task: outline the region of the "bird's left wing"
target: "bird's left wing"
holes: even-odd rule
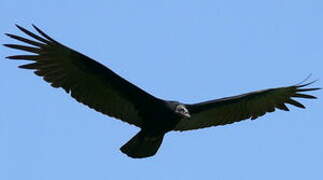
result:
[[[61,44],[50,37],[35,26],[34,27],[40,35],[37,35],[17,25],[18,29],[34,39],[28,39],[12,34],[5,34],[12,38],[28,44],[28,46],[15,44],[3,44],[10,48],[26,51],[33,54],[10,56],[6,58],[17,60],[28,60],[33,62],[19,67],[22,68],[35,70],[35,74],[42,77],[54,87],[61,87],[74,98],[78,101],[100,112],[137,126],[142,127],[142,115],[147,108],[159,100],[124,79],[106,67],[92,59],[84,55]]]
[[[236,96],[213,100],[190,105],[186,105],[191,115],[191,119],[184,119],[179,122],[175,129],[179,131],[191,130],[213,126],[224,125],[229,124],[247,119],[255,119],[269,112],[273,112],[276,108],[281,110],[290,111],[285,104],[289,104],[301,108],[305,108],[305,106],[291,98],[304,98],[313,99],[317,98],[311,95],[304,94],[301,92],[311,91],[321,89],[319,88],[303,88],[313,83],[312,81],[311,83],[295,85],[286,87],[276,88],[253,92]]]

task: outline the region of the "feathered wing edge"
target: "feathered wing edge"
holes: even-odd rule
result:
[[[143,109],[141,104],[148,103],[153,103],[158,100],[153,96],[149,94],[122,78],[106,67],[80,53],[69,48],[54,40],[33,24],[34,29],[41,35],[37,35],[18,25],[16,25],[18,29],[27,35],[33,38],[32,40],[23,37],[8,33],[5,34],[11,38],[27,44],[28,45],[10,44],[4,44],[4,46],[15,49],[25,51],[32,54],[8,56],[7,59],[18,60],[25,60],[32,61],[32,63],[19,66],[21,68],[35,70],[34,73],[39,76],[56,88],[61,87],[74,98],[78,101],[100,112],[110,116],[115,117],[129,123],[140,127],[142,118],[139,114]],[[81,81],[78,81],[81,77],[85,78]],[[100,88],[96,92],[94,88]]]
[[[185,120],[180,121],[174,129],[180,131],[190,130],[209,127],[214,126],[230,124],[236,122],[244,120],[249,119],[253,120],[269,112],[274,112],[276,108],[285,111],[290,111],[286,104],[290,104],[299,108],[305,108],[305,106],[299,102],[293,99],[294,98],[316,99],[316,97],[311,95],[304,94],[304,92],[319,90],[322,88],[304,88],[316,82],[317,80],[307,83],[302,82],[292,86],[262,90],[231,97],[224,98],[203,102],[195,104],[186,105],[191,113],[192,117],[191,119]],[[265,102],[264,99],[269,97],[269,102]],[[264,105],[258,104],[256,103],[264,103]],[[221,117],[213,117],[217,115]],[[244,110],[247,112],[240,112]],[[256,107],[259,105],[261,107]]]

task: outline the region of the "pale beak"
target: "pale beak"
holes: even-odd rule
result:
[[[192,116],[188,113],[185,113],[183,114],[185,118],[190,118]]]

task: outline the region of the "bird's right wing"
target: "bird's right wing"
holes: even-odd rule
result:
[[[232,123],[241,121],[249,118],[252,120],[264,115],[269,112],[273,112],[277,108],[285,111],[289,111],[285,104],[286,103],[301,108],[306,108],[302,104],[292,99],[293,98],[305,98],[312,99],[317,98],[311,95],[303,94],[303,92],[317,90],[321,88],[303,88],[313,83],[313,82],[305,84],[301,84],[292,86],[276,88],[253,92],[236,96],[213,100],[189,105],[185,105],[191,114],[191,118],[187,119],[182,119],[175,128],[175,130],[183,131],[221,125],[231,124]]]
[[[117,118],[134,125],[141,127],[142,123],[142,118],[141,114],[144,113],[146,107],[152,105],[159,100],[124,79],[106,67],[84,55],[61,44],[47,35],[35,26],[33,26],[40,35],[37,35],[17,25],[21,31],[33,38],[33,40],[28,39],[12,34],[5,34],[10,37],[17,40],[28,44],[29,46],[14,44],[3,44],[8,47],[28,52],[33,54],[9,56],[7,58],[15,60],[28,60],[33,62],[18,67],[22,68],[35,70],[36,75],[41,76],[55,88],[61,87],[74,98],[87,106],[107,115]]]

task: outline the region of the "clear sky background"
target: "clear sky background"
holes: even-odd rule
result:
[[[323,87],[323,0],[270,0],[266,1],[252,0],[162,0],[152,1],[146,0],[90,1],[63,0],[59,1],[30,0],[0,0],[0,34],[7,32],[23,35],[14,27],[15,23],[30,28],[30,24],[34,23],[57,40],[97,60],[140,87],[160,98],[177,100],[187,103],[191,103],[238,94],[261,89],[290,85],[300,82],[309,74],[313,73],[312,80],[321,79],[314,86]],[[187,132],[172,132],[167,134],[157,156],[145,159],[132,159],[120,152],[119,148],[138,132],[138,128],[98,113],[78,103],[62,90],[53,88],[29,71],[15,68],[24,63],[5,60],[6,56],[20,53],[0,46],[0,100],[0,180],[72,180],[153,179],[160,180],[173,179],[260,180],[284,179],[305,180],[323,180],[323,90],[311,93],[321,98],[314,100],[300,100],[308,109],[291,108],[290,112],[276,111],[254,121],[249,120],[230,125]],[[15,42],[1,34],[0,39],[1,44]]]

